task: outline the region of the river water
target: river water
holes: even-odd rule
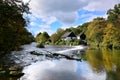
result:
[[[84,46],[71,46],[73,47],[65,46],[55,46],[53,45],[45,46],[45,48],[36,48],[36,43],[30,43],[32,44],[22,46],[23,50],[21,51],[13,51],[11,55],[9,55],[9,60],[14,61],[14,63],[18,65],[23,67],[22,73],[23,71],[24,75],[18,79],[22,80],[120,80],[120,51],[118,50],[112,50],[100,49],[94,50],[88,49]],[[1,77],[0,80],[17,80],[13,78],[2,79]],[[53,53],[60,54],[56,56],[49,56]],[[30,54],[30,52],[34,52],[33,51],[41,55]],[[67,56],[68,58],[65,57]]]

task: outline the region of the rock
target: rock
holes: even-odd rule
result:
[[[41,43],[40,43],[36,46],[39,48],[45,48],[43,44]]]
[[[19,77],[19,78],[24,75],[24,73],[17,71],[11,71],[9,74],[10,77]]]
[[[10,67],[9,69],[10,71],[14,71],[19,70],[15,67]]]

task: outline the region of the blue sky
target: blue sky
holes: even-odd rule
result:
[[[92,21],[94,18],[98,17],[102,17],[106,18],[107,16],[106,14],[107,10],[114,7],[114,5],[120,3],[120,0],[31,0],[29,7],[30,7],[30,11],[33,13],[29,15],[28,16],[30,20],[30,23],[27,28],[35,37],[39,32],[43,32],[45,31],[49,33],[49,36],[57,31],[57,29],[61,28],[65,29],[71,27],[75,27],[82,24],[86,22]],[[30,0],[24,0],[26,2]]]

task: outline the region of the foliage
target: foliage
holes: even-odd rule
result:
[[[44,43],[49,40],[50,37],[47,32],[43,32],[43,33],[40,32],[36,37],[36,42],[42,44],[40,43]]]
[[[109,9],[107,13],[108,15],[108,20],[112,22],[113,22],[119,19],[120,19],[120,4],[118,4],[114,6],[114,9]],[[120,20],[119,20],[119,21],[120,21]]]
[[[100,17],[96,18],[91,22],[87,28],[86,34],[87,40],[89,44],[91,43],[95,43],[93,44],[98,45],[102,42],[103,38],[103,33],[104,29],[106,26],[106,22],[104,18],[98,18]]]
[[[77,29],[81,30],[79,31],[82,32],[86,32],[87,30],[88,25],[89,27],[90,22],[85,22],[87,23],[83,23],[83,24],[78,26]]]
[[[98,18],[94,19],[89,25],[87,28],[86,34],[87,38],[87,41],[88,43],[94,45],[92,44],[97,45],[104,46],[112,49],[113,48],[120,49],[120,34],[119,36],[120,32],[120,28],[119,30],[120,26],[120,4],[116,5],[115,5],[113,9],[109,9],[107,13],[108,15],[108,16],[107,20],[100,18],[102,19]]]
[[[61,37],[65,32],[65,30],[60,28],[58,29],[56,35],[57,33],[57,38],[60,39],[61,39]]]
[[[108,19],[107,26],[104,31],[104,40],[102,44],[108,47],[113,48],[120,49],[120,34],[119,36],[120,32],[120,4],[117,5],[116,6],[115,4],[114,9],[112,9],[108,10]]]
[[[27,43],[31,43],[29,42],[33,41],[33,35],[32,37],[31,33],[28,32],[25,27],[27,24],[26,25],[27,21],[23,18],[23,13],[29,13],[28,3],[24,4],[21,0],[0,0],[0,51],[3,52],[8,52],[12,50],[18,50],[20,45]]]
[[[50,38],[52,43],[54,44],[60,39],[58,38],[56,33],[55,33],[53,34],[52,34]]]

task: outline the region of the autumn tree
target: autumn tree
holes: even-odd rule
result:
[[[61,28],[58,29],[56,35],[57,33],[57,38],[60,39],[61,39],[61,37],[65,32],[65,30]]]
[[[106,26],[106,20],[103,18],[98,18],[100,17],[96,18],[91,22],[87,28],[86,35],[88,43],[92,44],[92,43],[99,46],[100,42],[101,43],[103,39],[103,31]]]
[[[55,44],[59,39],[57,34],[55,33],[53,34],[52,34],[50,38],[53,44]]]
[[[102,41],[103,46],[105,46],[111,48],[112,48],[114,40],[115,40],[116,37],[117,39],[117,36],[115,37],[117,30],[117,28],[115,28],[114,24],[110,23],[107,23],[107,26],[104,31],[103,42]]]
[[[113,9],[109,9],[107,15],[108,13],[108,17],[107,21],[108,19],[107,26],[104,31],[104,36],[103,45],[104,45],[111,48],[120,48],[119,44],[120,46],[120,34],[119,36],[120,32],[120,4],[116,4],[118,5],[115,5]]]

